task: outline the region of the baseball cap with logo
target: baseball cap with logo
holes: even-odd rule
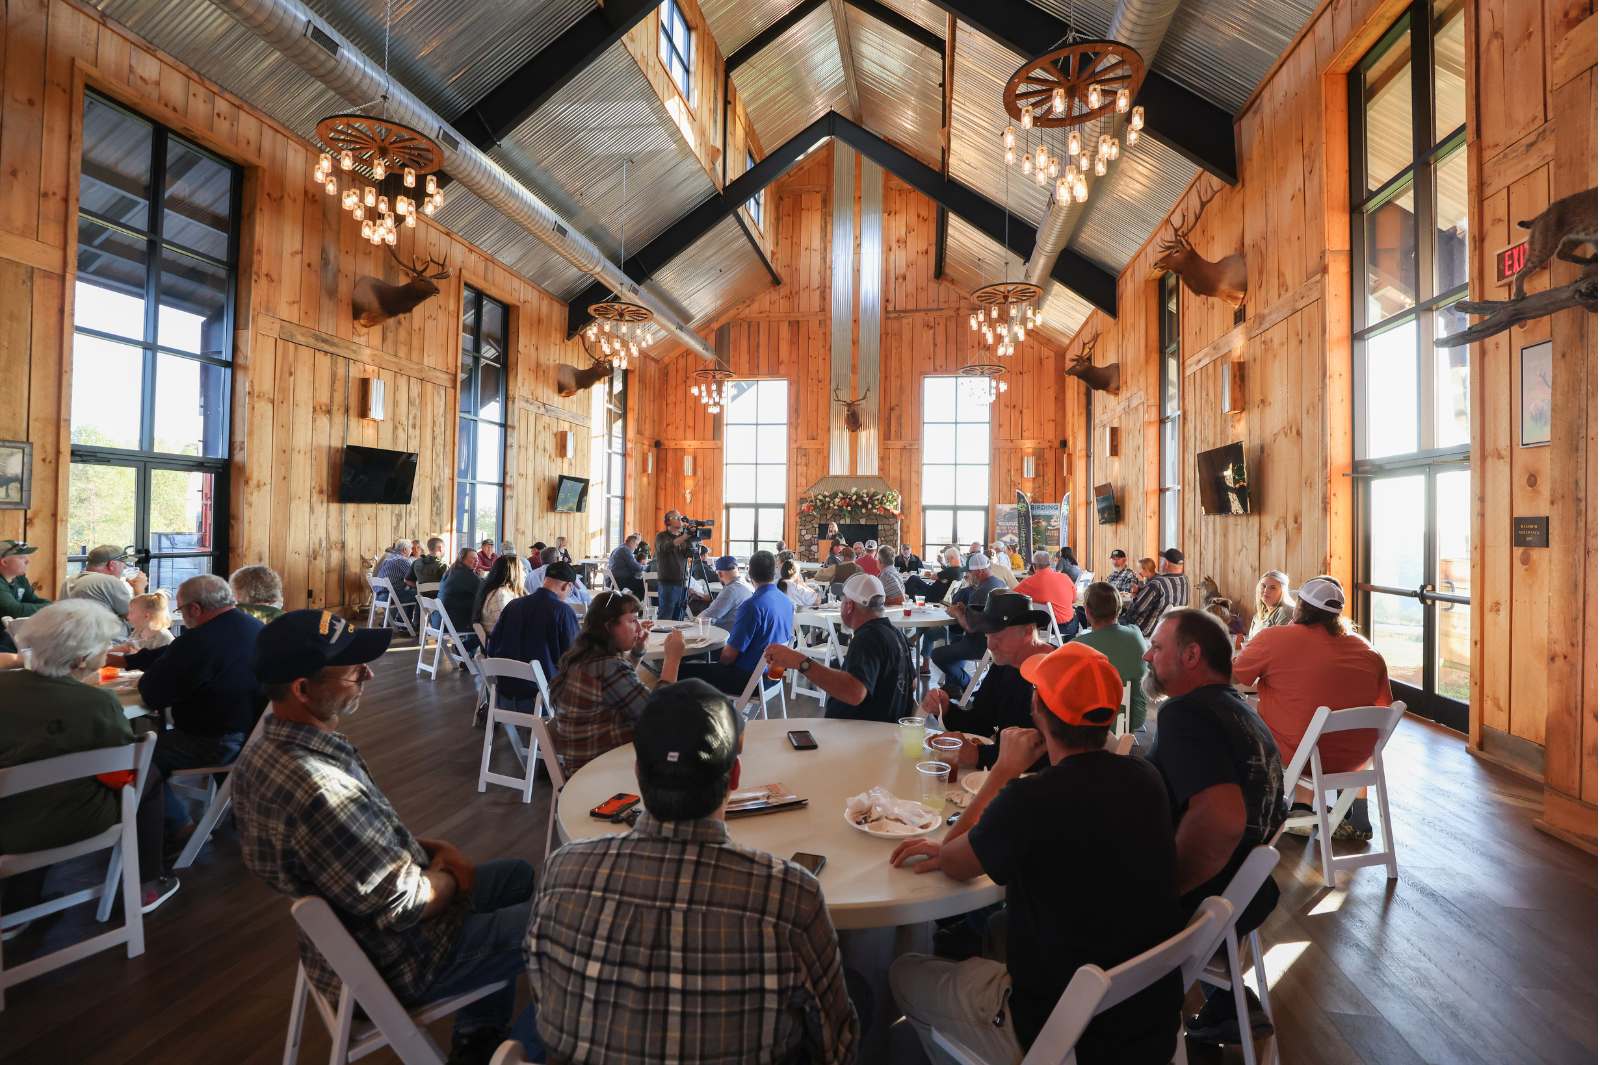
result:
[[[134,557],[131,549],[114,545],[101,545],[90,551],[86,560],[86,566],[91,567],[103,566],[113,561],[129,561]]]
[[[1296,594],[1299,600],[1313,607],[1335,614],[1342,613],[1345,603],[1345,594],[1337,580],[1328,576],[1317,576],[1306,581],[1298,590]]]
[[[991,561],[987,556],[980,552],[975,552],[968,557],[966,568],[969,571],[988,569],[991,567]]]
[[[1104,654],[1082,643],[1069,643],[1045,655],[1029,658],[1020,668],[1021,676],[1033,685],[1041,700],[1051,713],[1066,724],[1076,726],[1109,726],[1114,721],[1122,702],[1124,688],[1120,675]]]
[[[886,593],[883,585],[878,577],[859,571],[845,581],[842,589],[844,598],[861,605],[869,605],[874,597],[884,597]]]
[[[720,556],[715,560],[714,567],[717,571],[732,571],[738,568],[737,560],[732,556]]]
[[[633,731],[635,752],[642,774],[656,781],[680,779],[686,784],[728,773],[738,757],[743,720],[728,697],[698,677],[657,687],[648,700]]]
[[[387,629],[357,629],[342,617],[326,610],[302,609],[284,613],[265,626],[256,638],[253,670],[262,684],[286,683],[314,675],[324,667],[363,664],[379,658],[389,647],[393,632]]]
[[[0,558],[16,555],[28,555],[37,551],[37,547],[21,540],[0,540]]]

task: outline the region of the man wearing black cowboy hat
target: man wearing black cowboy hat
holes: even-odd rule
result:
[[[1053,651],[1056,647],[1042,635],[1050,617],[1045,610],[1033,608],[1025,595],[998,592],[990,594],[982,612],[969,617],[972,631],[988,635],[988,650],[994,660],[966,708],[955,706],[946,690],[931,688],[921,704],[923,714],[940,717],[949,734],[962,738],[961,765],[991,769],[999,755],[999,735],[1008,727],[1032,728],[1031,715],[1033,688],[1021,675],[1020,668],[1027,659]],[[990,744],[975,743],[967,734],[995,738]]]

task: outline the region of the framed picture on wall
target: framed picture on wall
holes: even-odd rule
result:
[[[1545,341],[1521,349],[1521,365],[1520,442],[1522,446],[1548,445],[1551,441],[1551,421],[1553,382],[1552,342]]]
[[[29,442],[0,440],[0,509],[28,509],[31,504],[31,474],[32,446]]]

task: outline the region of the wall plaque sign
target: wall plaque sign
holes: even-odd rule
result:
[[[1532,547],[1547,548],[1549,544],[1549,516],[1515,516],[1513,520],[1513,547]]]

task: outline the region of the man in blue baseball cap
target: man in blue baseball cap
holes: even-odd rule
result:
[[[460,994],[498,980],[508,981],[503,989],[457,1012],[449,1065],[481,1065],[488,1061],[510,1022],[534,882],[532,866],[518,859],[474,864],[448,841],[414,838],[371,777],[354,744],[337,730],[341,719],[357,709],[372,663],[388,649],[392,633],[385,629],[358,629],[329,610],[294,610],[263,627],[256,641],[254,669],[272,704],[259,738],[244,749],[233,769],[233,799],[245,864],[273,889],[292,898],[314,895],[327,901],[401,1002],[410,1007]],[[337,1001],[341,981],[321,956],[302,941],[301,959],[309,979],[329,1001]]]
[[[739,608],[753,593],[753,587],[740,577],[738,562],[734,557],[725,555],[716,559],[714,565],[716,575],[722,586],[709,606],[698,615],[709,625],[716,625],[726,628],[732,623]]]

